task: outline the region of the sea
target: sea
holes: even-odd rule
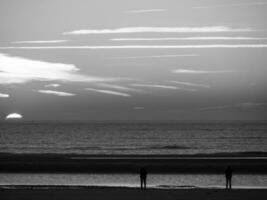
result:
[[[0,122],[0,153],[60,153],[64,154],[68,153],[94,155],[105,154],[110,155],[114,154],[125,155],[141,154],[150,155],[168,155],[172,154],[179,155],[210,154],[218,153],[253,152],[267,152],[267,121],[181,121],[144,121],[140,122],[132,121],[104,121],[82,122],[72,122],[51,121],[47,122]]]
[[[193,155],[208,155],[225,154],[230,155],[236,153],[263,153],[267,152],[267,121],[92,121],[88,122],[80,121],[28,121],[26,122],[0,122],[0,153],[25,154],[43,154],[47,153],[68,154],[99,155]],[[121,186],[137,187],[139,184],[139,178],[138,174],[68,174],[8,173],[0,173],[0,185],[66,185]],[[173,188],[194,187],[224,187],[224,176],[220,174],[149,174],[148,179],[148,184],[150,187]],[[243,188],[267,188],[267,176],[264,174],[241,174],[233,176],[233,186]]]

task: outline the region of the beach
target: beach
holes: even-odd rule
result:
[[[138,188],[108,187],[61,187],[22,187],[24,186],[8,188],[2,186],[0,192],[1,200],[11,200],[15,199],[26,200],[37,200],[35,199],[44,200],[62,199],[67,200],[83,200],[87,199],[94,200],[107,200],[111,199],[124,200],[143,200],[147,199],[160,200],[164,199],[165,200],[197,200],[201,199],[232,200],[240,199],[245,200],[255,199],[260,200],[265,200],[267,197],[267,190],[259,189],[234,189],[230,191],[223,189],[153,189],[141,190]]]
[[[260,198],[266,194],[267,179],[266,126],[266,122],[248,123],[227,122],[221,123],[210,122],[204,123],[191,122],[185,123],[168,122],[156,123],[141,122],[134,124],[130,122],[68,123],[56,123],[6,123],[2,124],[0,151],[0,177],[1,199],[89,199],[105,199],[109,198],[116,199],[217,199],[251,199],[255,196]],[[233,170],[233,191],[224,191],[225,181],[224,173],[227,166],[231,166]],[[140,183],[139,176],[140,168],[145,167],[148,172],[147,183],[149,189],[143,192],[138,189]]]

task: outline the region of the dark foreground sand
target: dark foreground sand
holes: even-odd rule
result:
[[[32,189],[28,188],[6,189],[0,189],[0,199],[3,200],[48,200],[90,200],[141,200],[145,199],[160,200],[228,200],[267,200],[267,190],[259,189],[236,189],[229,191],[222,189],[147,189],[146,191],[142,191],[136,188],[111,188],[103,187],[73,188],[68,188],[51,188],[47,189],[43,188]]]

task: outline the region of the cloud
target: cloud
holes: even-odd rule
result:
[[[267,40],[267,38],[265,37],[233,37],[219,36],[213,37],[213,36],[211,37],[171,37],[147,38],[113,38],[109,40],[114,41],[175,41],[173,40],[182,41],[187,41],[209,40]]]
[[[127,93],[125,93],[109,90],[102,90],[90,88],[86,88],[85,90],[92,91],[105,94],[120,96],[126,97],[130,97],[131,95]]]
[[[62,34],[67,35],[76,35],[95,34],[115,34],[136,33],[201,33],[232,32],[244,32],[253,31],[252,29],[248,28],[234,29],[229,27],[223,26],[206,26],[202,27],[126,27],[114,29],[94,29],[76,30],[68,32],[65,32]]]
[[[34,60],[18,57],[11,56],[4,54],[0,54],[0,84],[25,83],[31,81],[53,81],[58,80],[56,81],[73,82],[94,82],[109,81],[113,81],[117,79],[105,78],[82,75],[78,74],[79,70],[76,66],[71,64],[55,63],[47,62],[38,60]]]
[[[209,107],[200,108],[199,110],[205,111],[208,110],[215,110],[222,109],[237,108],[252,108],[262,106],[266,106],[267,104],[267,103],[263,103],[251,102],[244,102],[246,103],[242,103],[230,105],[215,106]]]
[[[164,85],[152,84],[133,84],[131,85],[137,87],[141,87],[156,88],[165,89],[169,89],[173,90],[180,89],[180,88],[173,86]]]
[[[151,84],[132,84],[132,86],[139,87],[149,88],[164,89],[173,90],[177,90],[188,91],[193,92],[197,91],[196,89],[186,88],[182,88],[174,86],[167,85]]]
[[[187,86],[197,87],[206,88],[210,88],[210,86],[208,85],[196,83],[187,82],[175,81],[169,81],[167,82],[174,83]]]
[[[38,90],[39,93],[48,94],[59,96],[65,96],[63,97],[70,96],[75,96],[76,94],[59,91],[49,90]]]
[[[44,86],[46,87],[60,87],[62,85],[58,84],[54,83],[55,84],[48,84]]]
[[[50,49],[88,49],[92,50],[109,49],[204,49],[223,48],[227,48],[225,49],[232,48],[236,49],[241,48],[267,48],[267,44],[209,44],[207,45],[119,45],[99,46],[20,46],[16,47],[14,46],[0,47],[0,49],[4,50],[15,49],[26,49],[33,50],[38,49],[36,50],[45,49],[43,50]]]
[[[142,10],[130,10],[123,12],[126,13],[135,14],[140,13],[144,13],[159,12],[164,12],[168,10],[164,9],[144,9]]]
[[[210,74],[225,73],[230,73],[235,71],[229,70],[219,70],[215,71],[201,70],[196,70],[180,69],[176,69],[171,71],[174,73],[183,74]]]
[[[0,93],[0,98],[9,98],[11,96],[8,94]]]
[[[262,6],[267,5],[267,2],[253,2],[249,3],[243,3],[227,4],[216,5],[202,6],[196,6],[192,8],[194,9],[199,9],[214,8],[229,7],[233,7],[248,6]]]
[[[136,56],[120,57],[113,57],[109,59],[140,59],[155,58],[166,58],[181,57],[187,57],[200,56],[196,54],[170,54],[168,55],[159,55],[143,56]]]
[[[115,90],[128,91],[128,92],[135,91],[135,92],[140,91],[136,89],[123,86],[111,84],[104,83],[100,83],[97,85],[103,87],[108,88],[115,89]]]
[[[67,40],[36,40],[34,41],[15,41],[11,43],[16,44],[44,44],[49,43],[47,44],[54,43],[63,43],[69,41]]]

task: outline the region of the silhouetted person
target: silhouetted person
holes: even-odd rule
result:
[[[141,185],[141,189],[146,189],[147,176],[147,172],[146,168],[141,168],[140,171],[140,177]]]
[[[225,171],[226,185],[226,189],[231,189],[232,187],[232,174],[233,172],[230,166],[229,165]]]

